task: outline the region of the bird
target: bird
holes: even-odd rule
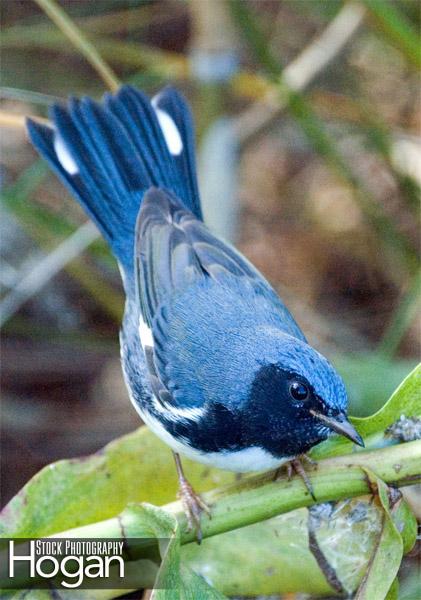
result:
[[[202,540],[201,519],[210,509],[189,483],[182,466],[181,456],[215,467],[238,473],[276,470],[286,464],[302,475],[312,494],[300,457],[335,432],[362,446],[363,440],[348,419],[347,391],[340,376],[324,356],[312,347],[270,282],[236,249],[209,230],[204,223],[196,174],[194,124],[188,103],[177,89],[168,85],[151,98],[131,85],[123,85],[114,93],[106,93],[100,103],[86,96],[51,105],[49,123],[27,118],[27,132],[32,144],[98,227],[119,264],[126,300],[120,338],[122,368],[129,396],[144,423],[173,450],[178,477],[180,494],[189,529],[195,529],[198,541]]]

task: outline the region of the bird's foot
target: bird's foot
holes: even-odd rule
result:
[[[317,468],[317,462],[312,459],[306,454],[303,454],[287,462],[275,471],[275,480],[279,479],[282,471],[285,466],[286,468],[288,481],[290,481],[292,477],[294,472],[301,477],[305,485],[313,500],[316,500],[314,493],[313,487],[305,469],[303,465],[304,460],[315,468]]]
[[[184,477],[179,479],[179,484],[180,486],[178,494],[180,499],[187,519],[188,527],[188,531],[195,531],[197,542],[200,544],[202,540],[201,521],[201,515],[204,511],[210,518],[211,512],[208,506],[200,496],[200,495],[196,493],[188,481]]]
[[[186,516],[188,527],[188,531],[195,531],[197,542],[200,544],[202,540],[201,521],[201,515],[203,511],[211,518],[211,512],[208,506],[203,500],[194,490],[191,485],[185,477],[180,458],[178,454],[174,453],[179,483],[179,489],[178,496],[180,499]]]

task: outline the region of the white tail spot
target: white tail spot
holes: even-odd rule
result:
[[[75,175],[79,170],[77,165],[75,161],[71,155],[63,140],[60,135],[56,131],[54,138],[54,149],[57,157],[62,167],[71,175]]]
[[[159,96],[152,99],[152,105],[155,110],[158,120],[169,150],[172,155],[179,155],[183,149],[183,143],[178,129],[174,121],[168,113],[159,108],[158,109]]]

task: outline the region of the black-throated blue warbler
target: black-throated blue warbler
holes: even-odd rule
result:
[[[120,339],[123,370],[132,402],[146,424],[171,447],[175,455],[182,497],[190,524],[195,526],[200,537],[200,514],[205,505],[185,479],[179,454],[209,465],[237,472],[270,470],[298,457],[336,431],[361,445],[363,441],[347,419],[347,397],[343,381],[327,360],[308,344],[296,322],[265,278],[235,249],[211,233],[204,224],[196,178],[193,124],[188,106],[180,94],[169,86],[151,100],[133,87],[124,86],[114,95],[106,95],[101,105],[88,98],[71,99],[66,106],[54,105],[51,109],[51,126],[29,120],[27,125],[31,141],[101,230],[119,263],[126,294],[125,314]]]

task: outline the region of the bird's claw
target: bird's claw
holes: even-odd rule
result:
[[[287,478],[289,482],[292,477],[294,472],[301,477],[306,487],[312,498],[316,501],[316,499],[312,485],[310,479],[307,474],[302,463],[305,461],[312,465],[314,469],[317,468],[317,462],[315,461],[305,454],[303,454],[287,462],[275,471],[275,480],[279,479],[282,469],[285,465],[287,472]]]
[[[188,526],[187,531],[195,531],[197,542],[200,544],[202,540],[201,521],[201,515],[204,511],[210,519],[211,515],[211,512],[209,507],[200,496],[194,490],[187,480],[184,478],[180,480],[180,487],[178,495],[181,501],[186,517]]]

